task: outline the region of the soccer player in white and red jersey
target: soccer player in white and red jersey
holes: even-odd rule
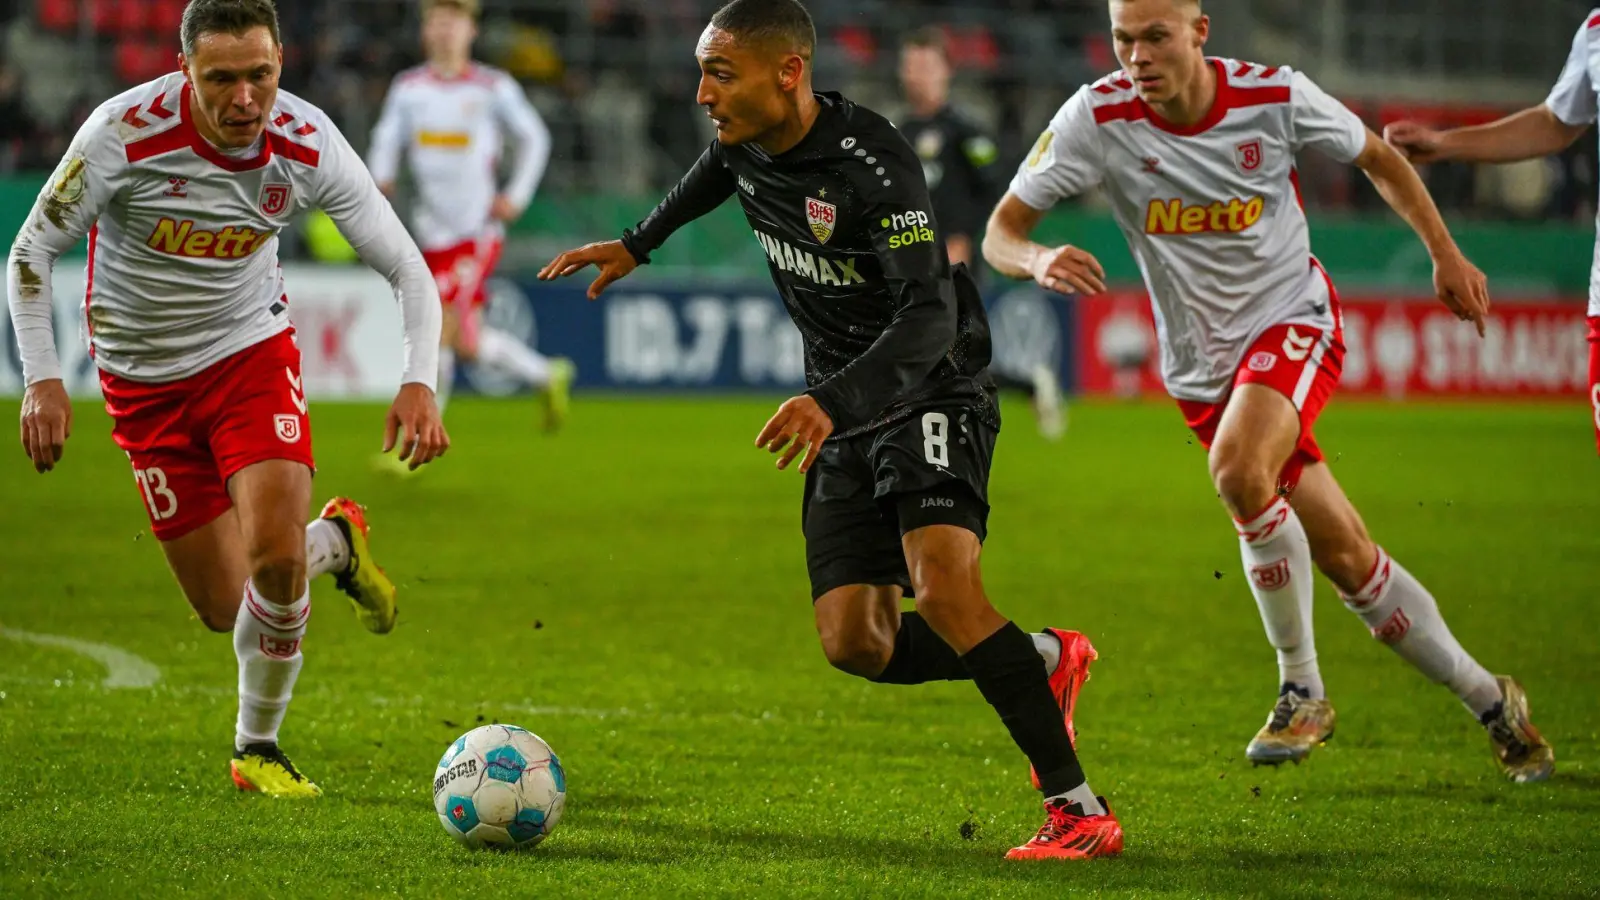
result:
[[[85,329],[118,446],[128,455],[157,537],[180,587],[203,623],[214,632],[231,632],[239,668],[239,706],[231,771],[238,788],[290,798],[320,794],[279,749],[277,737],[302,661],[301,644],[310,610],[309,578],[332,574],[369,630],[384,634],[395,623],[395,587],[372,561],[362,509],[338,497],[309,525],[313,462],[309,421],[278,252],[278,235],[298,211],[323,207],[367,263],[393,284],[404,321],[404,376],[386,423],[386,446],[402,431],[401,450],[413,466],[425,464],[449,447],[433,395],[440,317],[436,288],[421,255],[357,155],[322,110],[279,89],[282,49],[272,0],[190,0],[181,22],[181,70],[128,91],[99,106],[83,124],[12,246],[7,272],[9,300],[27,386],[21,412],[21,441],[39,473],[59,464],[73,419],[53,336],[52,271],[58,258],[87,234],[89,242]]]
[[[1092,294],[1104,291],[1104,270],[1090,254],[1071,245],[1046,249],[1028,239],[1041,217],[1059,200],[1099,186],[1141,267],[1156,317],[1165,385],[1208,453],[1212,479],[1237,528],[1246,574],[1279,661],[1279,700],[1246,754],[1253,762],[1274,764],[1301,759],[1332,734],[1335,721],[1316,661],[1312,630],[1312,566],[1315,562],[1374,635],[1429,678],[1450,688],[1486,727],[1498,764],[1515,781],[1542,780],[1553,770],[1553,751],[1529,722],[1526,694],[1513,678],[1489,674],[1451,635],[1430,592],[1375,543],[1323,460],[1311,429],[1339,379],[1344,351],[1337,294],[1311,250],[1295,172],[1295,154],[1306,146],[1363,169],[1389,204],[1415,229],[1433,258],[1438,298],[1481,330],[1488,303],[1484,276],[1461,255],[1421,181],[1403,158],[1299,71],[1204,56],[1209,23],[1197,0],[1110,0],[1113,41],[1124,69],[1078,91],[1057,113],[992,215],[983,250],[990,264],[1013,278],[1031,278],[1046,289]]]
[[[1560,153],[1569,147],[1595,123],[1600,105],[1600,8],[1593,9],[1578,28],[1563,69],[1544,102],[1488,124],[1436,132],[1416,122],[1400,121],[1386,126],[1383,137],[1414,162],[1459,161],[1502,164]],[[1594,420],[1597,448],[1600,452],[1600,243],[1592,263],[1587,311],[1589,331],[1589,396]]]
[[[439,385],[441,404],[447,400],[457,358],[488,367],[542,392],[546,428],[557,428],[566,415],[574,370],[569,360],[546,358],[509,333],[481,323],[487,281],[501,256],[506,224],[515,221],[528,206],[549,160],[551,140],[548,128],[509,73],[473,61],[470,55],[476,32],[477,0],[424,0],[422,42],[427,61],[396,76],[373,134],[367,162],[382,190],[393,198],[402,158],[409,164],[417,194],[411,228],[436,278],[445,309],[444,344],[440,354]],[[510,149],[514,163],[506,186],[498,186],[496,168],[502,149]]]

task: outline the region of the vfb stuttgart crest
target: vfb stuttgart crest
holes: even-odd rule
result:
[[[1241,170],[1248,172],[1256,171],[1261,166],[1263,159],[1262,146],[1260,140],[1254,140],[1237,145],[1236,150],[1236,160]]]
[[[834,231],[836,222],[837,212],[836,206],[814,198],[806,198],[806,217],[810,229],[820,243],[826,243]]]
[[[267,216],[276,216],[287,210],[291,189],[290,184],[276,183],[268,183],[263,185],[260,196],[259,205],[261,211]]]

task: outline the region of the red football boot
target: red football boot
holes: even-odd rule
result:
[[[1084,815],[1081,806],[1061,800],[1046,801],[1047,821],[1033,839],[1007,852],[1006,858],[1014,860],[1057,859],[1085,859],[1114,856],[1122,853],[1124,837],[1120,824],[1104,798],[1097,798],[1106,811],[1103,815]]]

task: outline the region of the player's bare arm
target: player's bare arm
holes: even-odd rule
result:
[[[1030,279],[1045,289],[1065,294],[1094,295],[1106,291],[1104,269],[1093,255],[1078,247],[1067,245],[1049,248],[1032,241],[1031,236],[1045,212],[1034,209],[1008,191],[997,205],[989,220],[982,247],[985,260],[999,272],[1013,279]]]
[[[1374,133],[1368,131],[1366,147],[1354,162],[1367,174],[1387,203],[1412,227],[1426,247],[1434,264],[1434,286],[1439,299],[1461,319],[1474,322],[1480,335],[1485,334],[1485,319],[1490,303],[1484,274],[1461,253],[1420,177],[1399,152]]]
[[[1448,160],[1485,163],[1505,163],[1537,158],[1562,152],[1574,143],[1588,128],[1587,124],[1569,124],[1561,120],[1549,106],[1541,104],[1482,125],[1437,131],[1417,122],[1405,120],[1389,124],[1384,129],[1383,138],[1413,162],[1421,164]]]

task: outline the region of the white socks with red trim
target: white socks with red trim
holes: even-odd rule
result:
[[[1433,681],[1449,687],[1476,716],[1481,717],[1501,701],[1501,693],[1494,676],[1469,655],[1453,636],[1443,619],[1434,598],[1412,575],[1397,563],[1380,546],[1374,572],[1364,586],[1353,595],[1344,597],[1347,607],[1365,622],[1374,636]]]
[[[349,568],[351,550],[342,530],[334,522],[320,518],[306,525],[306,567],[308,580],[332,573],[341,572]]]
[[[1285,497],[1279,495],[1262,513],[1247,522],[1235,521],[1247,581],[1257,603],[1269,641],[1276,650],[1280,672],[1280,687],[1291,684],[1303,689],[1311,699],[1325,698],[1325,690],[1318,666],[1313,631],[1313,572],[1309,544],[1303,526]]]
[[[252,582],[247,582],[234,629],[234,646],[239,665],[239,709],[236,727],[236,750],[252,743],[275,743],[303,660],[300,648],[310,610],[309,588],[295,603],[284,606],[263,599]]]
[[[549,383],[551,374],[549,360],[535,351],[522,341],[503,331],[485,326],[481,330],[478,341],[477,359],[479,363],[509,374],[531,387],[541,388]]]

